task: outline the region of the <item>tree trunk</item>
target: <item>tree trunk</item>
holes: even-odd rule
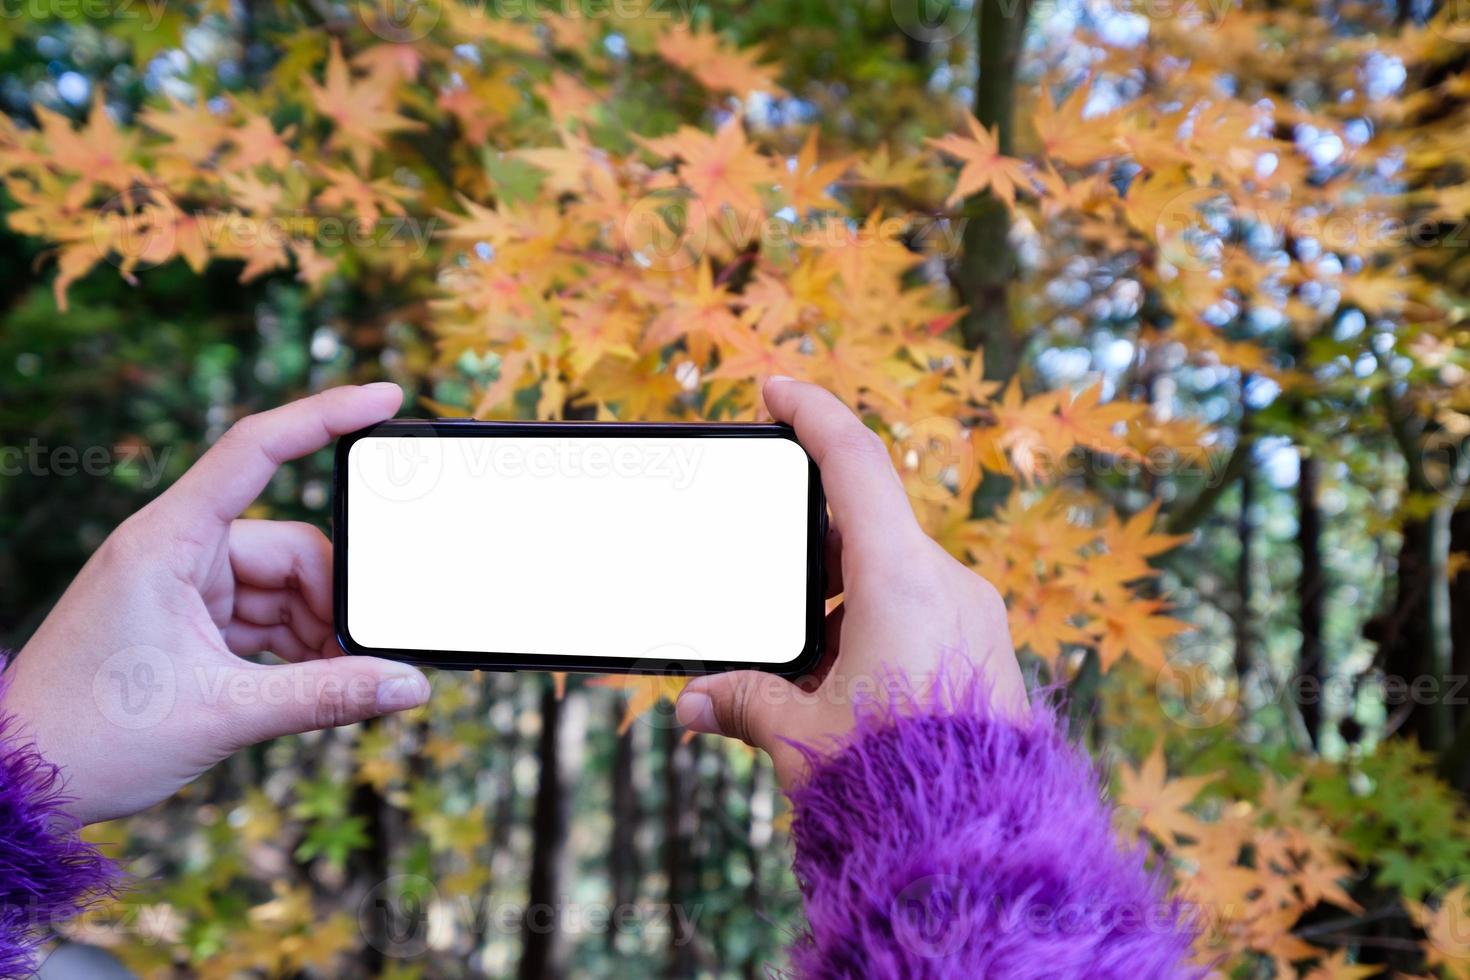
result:
[[[1008,238],[1012,219],[1008,207],[987,191],[966,201],[962,251],[954,281],[968,310],[960,326],[966,346],[984,353],[986,378],[1008,381],[1017,369],[1019,349],[1011,321],[1010,286],[1017,270]],[[976,5],[978,68],[973,109],[978,122],[996,132],[1001,153],[1013,152],[1016,75],[1029,12],[1028,0],[982,0]]]
[[[1428,640],[1428,668],[1440,691],[1447,693],[1453,672],[1453,641],[1451,629],[1450,584],[1447,568],[1450,549],[1451,523],[1456,501],[1450,500],[1440,504],[1431,515],[1428,524],[1426,564],[1428,579],[1426,599]],[[1442,694],[1433,698],[1428,708],[1428,727],[1425,747],[1438,752],[1446,751],[1454,739],[1454,709],[1448,697]]]
[[[511,846],[511,831],[515,822],[517,796],[513,772],[516,761],[522,751],[521,738],[515,724],[515,710],[491,711],[489,718],[494,727],[494,739],[488,751],[494,769],[493,784],[494,804],[490,816],[489,856],[492,887],[513,874],[515,855]],[[485,704],[493,703],[491,699],[500,699],[514,707],[518,696],[514,679],[518,675],[482,673],[482,690],[486,691]]]
[[[1242,685],[1254,662],[1254,643],[1252,611],[1253,599],[1253,582],[1252,567],[1255,529],[1251,512],[1255,502],[1255,485],[1252,467],[1246,466],[1240,477],[1240,507],[1237,524],[1240,547],[1236,573],[1237,613],[1234,625],[1234,668],[1238,683]],[[1248,438],[1245,423],[1242,424],[1242,439]]]
[[[1365,635],[1379,646],[1378,660],[1385,674],[1396,684],[1421,676],[1427,667],[1427,612],[1428,572],[1425,560],[1428,550],[1428,523],[1422,519],[1404,522],[1396,566],[1394,598],[1390,607],[1366,625]],[[1427,733],[1427,713],[1411,702],[1388,705],[1391,723],[1396,725],[1395,731],[1418,740],[1423,746]]]
[[[1455,736],[1453,741],[1442,757],[1441,774],[1463,793],[1470,794],[1470,708],[1466,705],[1470,696],[1470,687],[1452,687],[1448,693],[1454,715]],[[1450,634],[1453,648],[1452,685],[1460,685],[1464,678],[1470,677],[1470,576],[1463,573],[1449,579],[1450,601]],[[1460,555],[1470,550],[1470,510],[1456,510],[1450,521],[1450,551]]]
[[[616,736],[611,773],[612,826],[609,857],[610,890],[614,913],[637,902],[638,865],[637,832],[640,814],[634,778],[635,751],[633,741],[633,729]],[[612,727],[615,732],[620,723],[624,708],[620,699],[610,699]],[[618,931],[614,925],[610,925],[605,936],[609,951],[616,951]],[[620,921],[615,914],[612,923]]]
[[[528,900],[522,920],[523,949],[518,974],[520,980],[551,980],[565,975],[565,938],[558,928],[569,853],[566,846],[574,782],[579,771],[586,722],[585,701],[576,691],[559,700],[548,678],[541,699],[541,729],[538,746],[541,763],[533,827],[533,845]]]
[[[772,838],[775,795],[773,770],[762,760],[757,760],[751,767],[748,797],[749,807],[749,828],[747,836],[747,859],[750,877],[745,894],[746,906],[758,923],[764,917],[764,901],[762,887],[762,857]],[[745,980],[755,980],[764,975],[759,944],[752,943],[750,953],[743,964],[742,975]]]
[[[1299,623],[1302,640],[1298,660],[1294,694],[1298,694],[1301,716],[1312,746],[1318,746],[1322,717],[1324,668],[1323,605],[1325,582],[1321,551],[1321,514],[1318,503],[1319,462],[1305,447],[1300,447],[1300,469],[1297,487],[1298,507],[1298,542],[1301,566],[1298,588],[1299,604]]]
[[[1456,679],[1470,673],[1470,575],[1448,576],[1447,555],[1470,551],[1470,512],[1443,505],[1428,519],[1405,521],[1396,565],[1395,588],[1390,606],[1367,624],[1363,634],[1379,646],[1377,662],[1398,691],[1410,692],[1404,700],[1388,705],[1390,724],[1397,733],[1416,739],[1424,748],[1441,751],[1441,774],[1459,789],[1470,793],[1470,714],[1460,703],[1470,692],[1456,689]],[[1412,695],[1415,682],[1433,676],[1442,692],[1431,699]],[[1409,490],[1418,493],[1438,492],[1422,475],[1422,470],[1411,464]]]
[[[1010,287],[1016,275],[1016,264],[1009,240],[1011,213],[1004,203],[987,191],[969,199],[964,206],[962,249],[951,270],[951,278],[967,311],[960,324],[964,346],[983,355],[985,377],[1006,384],[1017,374],[1021,347],[1012,324]],[[1008,154],[1013,151],[1014,137],[1016,76],[1030,8],[1030,0],[976,0],[978,66],[973,109],[977,121],[996,132],[1000,152]],[[981,482],[972,499],[972,510],[977,518],[992,513],[1010,494],[1011,480],[992,473]]]
[[[1453,583],[1449,571],[1449,558],[1453,549],[1456,512],[1470,475],[1470,456],[1463,445],[1456,445],[1448,482],[1441,492],[1442,499],[1429,518],[1426,561],[1428,581],[1426,598],[1429,640],[1427,654],[1437,693],[1429,706],[1427,746],[1441,753],[1441,771],[1454,785],[1462,785],[1470,770],[1464,758],[1464,749],[1470,742],[1470,724],[1457,716],[1456,708],[1465,694],[1460,689],[1459,661],[1468,653],[1462,645],[1457,658],[1453,614]]]
[[[349,866],[349,872],[355,885],[365,894],[388,879],[391,868],[391,844],[396,838],[387,825],[389,804],[371,784],[359,783],[354,789],[350,804],[350,815],[363,818],[365,822],[364,831],[369,841],[368,846],[353,853]],[[360,963],[370,976],[377,976],[382,972],[385,962],[384,950],[389,949],[389,938],[385,930],[387,923],[376,915],[361,920],[366,943],[361,953]],[[365,723],[365,731],[384,724],[383,719],[373,719]]]
[[[683,729],[671,725],[665,730],[664,863],[670,937],[666,976],[673,980],[687,980],[695,974],[696,961],[693,937],[685,934],[679,925],[691,914],[690,900],[695,891],[694,864],[690,853],[696,830],[697,812],[690,802],[694,787],[693,746],[683,740]]]

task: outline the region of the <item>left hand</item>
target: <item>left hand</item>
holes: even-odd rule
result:
[[[425,703],[429,682],[412,666],[373,658],[340,655],[332,626],[332,552],[324,534],[308,524],[236,519],[264,489],[281,463],[318,451],[339,435],[391,418],[401,403],[402,391],[394,384],[335,388],[238,422],[168,491],[120,525],[93,555],[8,671],[0,711],[14,717],[22,737],[33,737],[42,755],[63,771],[72,814],[88,823],[130,814],[162,800],[240,748],[276,736],[347,724]],[[288,662],[270,666],[241,659],[268,650]]]

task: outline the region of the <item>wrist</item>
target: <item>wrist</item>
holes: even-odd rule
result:
[[[83,820],[69,802],[61,768],[40,753],[29,730],[15,713],[8,675],[0,678],[0,854],[4,860],[4,873],[0,875],[0,976],[25,976],[31,974],[31,958],[44,928],[84,911],[93,899],[108,892],[118,872],[117,867],[78,835]]]
[[[58,726],[50,724],[32,672],[26,668],[42,656],[33,640],[12,657],[0,677],[0,728],[4,732],[0,751],[25,751],[38,767],[43,766],[48,770],[48,785],[53,792],[52,802],[57,810],[81,824],[93,822],[92,811],[77,778],[76,767],[66,748],[64,735],[58,734]],[[74,711],[69,723],[76,727],[78,720]]]

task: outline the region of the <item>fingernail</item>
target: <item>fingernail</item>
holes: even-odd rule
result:
[[[712,700],[708,695],[697,692],[689,692],[682,695],[676,703],[676,720],[685,727],[696,732],[715,734],[722,734],[716,719]]]
[[[400,387],[396,383],[388,381],[380,381],[367,384],[362,386],[365,390],[385,390],[392,389],[396,390]]]
[[[376,692],[376,706],[380,712],[398,711],[419,706],[428,700],[430,693],[429,683],[422,674],[415,673],[404,675],[391,676],[379,681]]]
[[[787,382],[795,380],[792,377],[778,374],[770,376],[767,383],[780,382]]]

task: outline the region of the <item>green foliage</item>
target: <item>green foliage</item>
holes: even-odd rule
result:
[[[1303,799],[1317,808],[1370,869],[1375,885],[1421,902],[1449,881],[1470,874],[1470,814],[1463,797],[1446,786],[1437,776],[1434,759],[1408,740],[1391,740],[1381,743],[1375,751],[1329,772],[1313,772]]]

